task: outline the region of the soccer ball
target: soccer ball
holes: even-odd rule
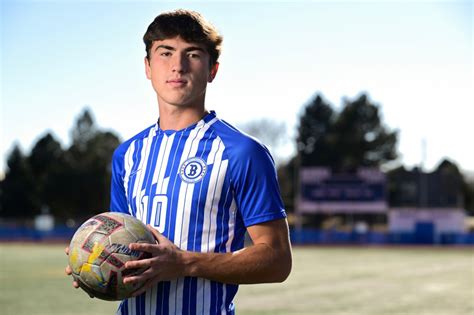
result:
[[[141,273],[144,269],[125,270],[124,266],[127,261],[136,260],[150,257],[149,253],[129,249],[128,244],[133,243],[156,243],[154,236],[141,221],[127,214],[111,212],[105,212],[92,217],[82,224],[75,233],[70,243],[69,250],[69,265],[72,270],[72,276],[82,289],[92,296],[105,300],[120,300],[130,297],[131,293],[139,289],[144,284],[123,284],[123,277],[127,275],[133,275]]]

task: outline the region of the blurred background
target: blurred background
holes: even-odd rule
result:
[[[275,159],[283,198],[289,217],[293,245],[396,245],[436,245],[438,255],[446,248],[467,248],[467,265],[461,265],[474,284],[472,247],[474,243],[474,158],[469,138],[474,132],[470,108],[473,104],[474,71],[473,6],[471,1],[258,1],[193,1],[189,2],[153,1],[1,1],[0,212],[0,241],[67,242],[81,222],[96,213],[107,211],[109,203],[110,165],[113,150],[123,141],[156,122],[158,113],[154,91],[145,76],[143,62],[146,50],[141,38],[150,22],[162,11],[184,8],[200,11],[225,36],[217,79],[208,86],[206,107],[217,112],[218,116],[259,139],[268,146]],[[473,303],[465,303],[459,314],[474,312]],[[474,298],[473,285],[464,284],[463,293]],[[249,304],[249,310],[263,303]]]
[[[381,1],[331,3],[322,1],[272,2],[184,2],[72,1],[2,1],[2,76],[0,169],[1,183],[0,225],[21,228],[74,227],[89,215],[108,210],[111,155],[115,146],[157,121],[157,107],[154,92],[144,74],[143,60],[145,49],[141,38],[148,25],[159,12],[184,7],[197,10],[218,27],[225,39],[218,78],[208,87],[207,108],[217,111],[219,116],[259,139],[269,147],[276,161],[284,201],[293,227],[348,232],[425,232],[424,241],[446,241],[439,233],[465,233],[474,228],[468,217],[474,214],[474,160],[468,138],[474,131],[469,109],[473,104],[473,36],[472,3],[460,1],[385,2]],[[12,237],[12,231],[0,231],[0,238]]]

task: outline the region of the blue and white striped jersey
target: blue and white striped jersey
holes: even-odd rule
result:
[[[232,252],[243,248],[246,227],[264,222],[286,217],[279,191],[274,163],[267,149],[259,143],[218,118],[213,111],[197,123],[179,131],[161,130],[158,124],[153,125],[119,146],[114,153],[111,194],[111,211],[130,213],[145,223],[153,226],[183,250],[198,252]],[[185,277],[172,281],[161,282],[140,296],[122,301],[117,314],[234,314],[233,299],[238,289],[237,285],[224,284],[200,278]]]

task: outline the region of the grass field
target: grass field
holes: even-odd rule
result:
[[[294,267],[290,277],[284,284],[241,286],[235,302],[237,314],[344,314],[383,315],[387,314],[474,315],[474,250],[454,248],[402,248],[306,247],[294,249]],[[0,315],[43,314],[114,314],[117,304],[88,298],[82,291],[73,289],[69,280],[64,274],[66,258],[63,252],[64,245],[20,244],[0,244]]]

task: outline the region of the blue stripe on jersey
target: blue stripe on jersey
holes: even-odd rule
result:
[[[157,297],[156,295],[155,299],[157,314],[163,314],[162,310],[163,300],[163,296],[162,291],[163,293],[163,287],[164,283],[163,282],[159,282],[157,285]]]
[[[184,279],[183,300],[182,302],[183,306],[182,313],[185,314],[190,314],[191,305],[190,303],[190,299],[191,291],[190,293],[191,286],[190,288],[191,278],[189,277],[185,277]]]
[[[124,315],[128,315],[128,299],[127,299],[123,301],[122,300],[121,306],[121,310],[122,310],[121,314]]]
[[[179,161],[181,156],[178,153],[182,151],[182,149],[184,146],[185,141],[183,141],[183,137],[184,133],[182,133],[177,137],[179,138],[174,140],[170,151],[170,158],[168,162],[168,165],[165,172],[165,178],[177,173],[177,170],[179,166]]]
[[[227,284],[225,285],[226,289],[226,301],[225,305],[226,305],[230,306],[226,309],[228,315],[229,314],[234,314],[235,307],[233,304],[233,299],[235,295],[237,292],[238,286],[236,285]]]
[[[192,241],[187,242],[187,250],[200,252],[200,237],[202,234],[202,230],[200,229],[202,226],[204,211],[204,207],[203,205],[205,201],[208,186],[207,185],[208,179],[203,181],[195,187],[193,194],[193,198],[198,200],[197,205],[191,209],[190,219],[188,232],[187,239]]]
[[[211,281],[211,290],[210,295],[212,298],[211,297],[210,312],[213,314],[218,314],[217,304],[216,302],[217,286],[215,281]]]
[[[170,286],[170,281],[167,281],[163,283],[163,288],[162,292],[163,298],[163,302],[161,310],[162,310],[160,314],[169,314],[169,304]]]
[[[234,234],[234,239],[232,240],[231,247],[231,252],[236,251],[242,248],[244,244],[244,238],[246,230],[244,226],[243,227],[244,223],[241,216],[239,212],[237,212],[236,215],[235,219]]]
[[[190,292],[194,294],[190,294],[189,302],[190,308],[190,315],[194,315],[198,314],[196,308],[196,304],[197,306],[196,300],[197,296],[196,296],[195,292],[197,292],[197,285],[198,279],[196,278],[191,278],[189,289]]]
[[[217,225],[216,238],[216,244],[219,244],[219,246],[216,246],[214,252],[218,252],[225,253],[226,251],[226,246],[229,236],[229,224],[230,214],[229,210],[231,206],[232,201],[231,188],[228,182],[224,182],[223,189],[223,195],[225,192],[225,197],[220,200],[219,204],[217,218],[223,218],[219,221]]]
[[[142,304],[144,307],[144,300],[143,298],[144,294],[141,295],[136,297],[135,312],[136,315],[142,315]]]

